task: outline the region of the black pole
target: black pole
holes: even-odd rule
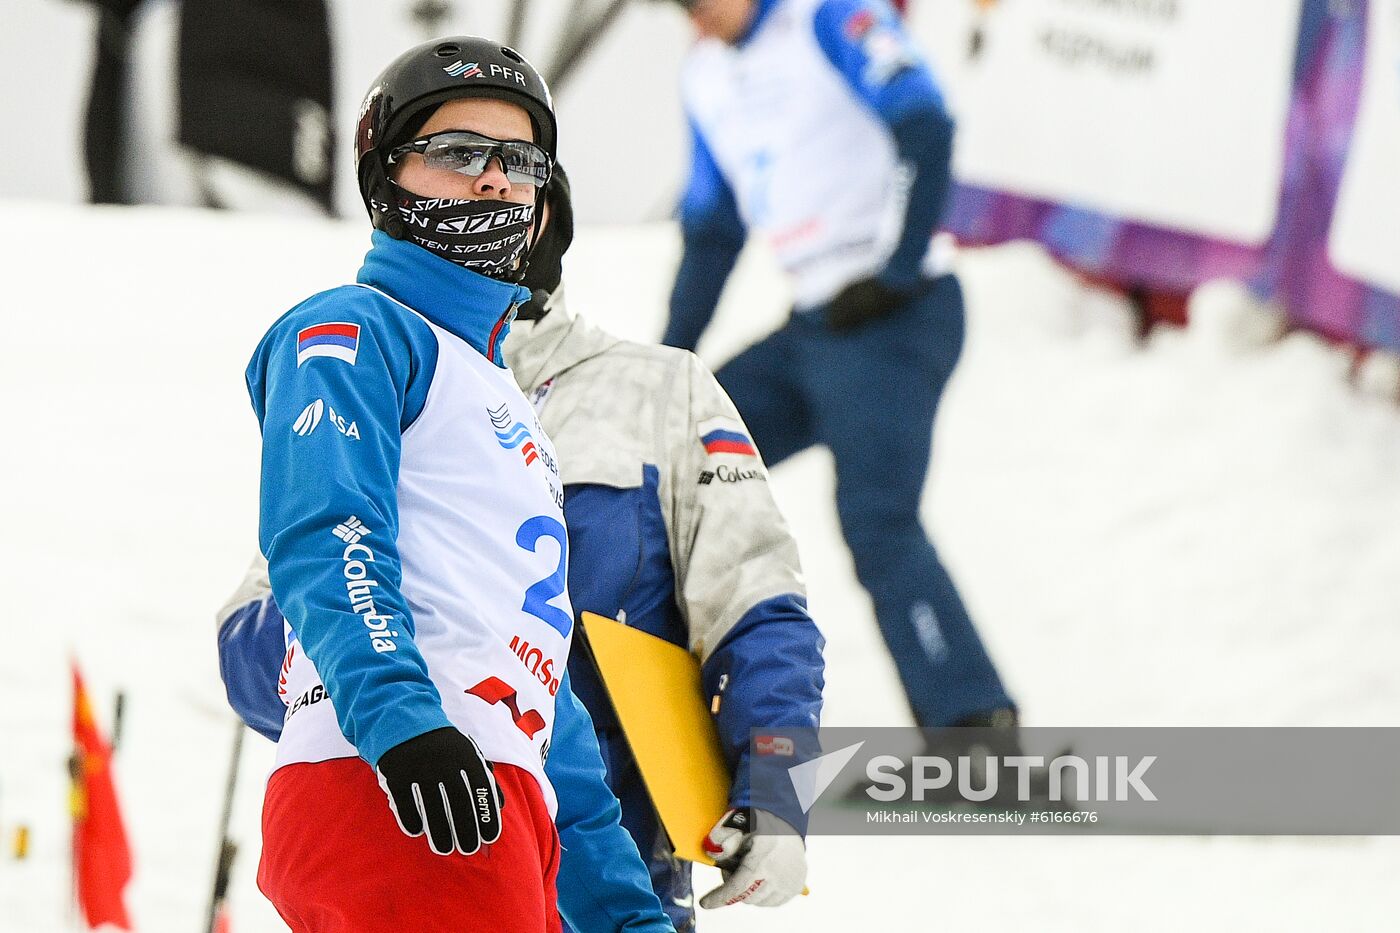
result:
[[[124,716],[126,704],[126,695],[124,691],[118,690],[115,696],[111,743],[111,748],[114,754],[118,749],[123,734]]]
[[[89,186],[89,202],[99,204],[131,204],[126,161],[126,140],[130,102],[130,66],[132,27],[135,13],[142,0],[94,0],[97,22],[92,75],[84,122],[83,151]]]
[[[518,47],[523,35],[530,4],[530,0],[514,0],[511,7],[509,20],[507,28],[505,44],[513,48]]]
[[[576,68],[621,14],[629,0],[610,0],[605,8],[580,27],[569,29],[562,35],[556,48],[547,82],[557,97]],[[571,22],[583,6],[581,0],[576,0],[569,18]]]
[[[411,8],[410,13],[422,28],[426,39],[431,39],[441,34],[442,21],[452,12],[451,6],[444,0],[420,0]]]
[[[217,918],[226,898],[232,866],[237,850],[237,844],[228,836],[241,755],[241,750],[245,728],[241,721],[237,721],[220,822],[219,843],[212,889],[207,916],[206,933],[214,933]]]

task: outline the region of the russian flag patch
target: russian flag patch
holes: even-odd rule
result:
[[[729,453],[751,456],[757,456],[757,451],[740,423],[734,419],[725,417],[715,417],[702,422],[697,426],[700,439],[708,454]]]
[[[340,322],[330,322],[316,325],[300,330],[297,335],[297,367],[307,360],[316,357],[330,357],[342,360],[352,365],[356,362],[360,330],[360,324]]]

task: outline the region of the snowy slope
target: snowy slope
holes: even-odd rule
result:
[[[964,257],[972,317],[968,354],[943,408],[925,514],[1031,724],[1395,724],[1399,718],[1400,412],[1353,396],[1344,383],[1345,359],[1305,337],[1233,358],[1188,334],[1167,334],[1135,352],[1108,333],[1063,334],[1073,290],[1031,250],[1014,247]],[[143,932],[199,930],[216,846],[214,835],[231,729],[216,676],[212,614],[236,584],[255,545],[257,429],[242,388],[242,366],[267,323],[304,295],[351,278],[367,240],[363,226],[183,212],[0,205],[0,254],[7,258],[2,361],[5,641],[0,657],[0,830],[30,823],[35,847],[27,862],[0,861],[0,931],[47,933],[74,928],[66,907],[67,656],[77,653],[102,704],[117,686],[129,691],[127,732],[117,768],[139,867],[129,900]],[[811,842],[811,895],[777,914],[746,907],[705,914],[705,930],[734,933],[783,925],[815,933],[868,929],[1393,929],[1400,850],[1394,840],[823,838]],[[828,723],[839,725],[904,723],[908,718],[836,528],[829,456],[812,450],[775,471],[774,486],[802,546],[815,612],[829,639]],[[586,229],[570,260],[571,304],[620,333],[649,339],[659,333],[676,247],[672,230],[657,228]],[[785,293],[760,254],[750,256],[702,353],[715,363],[782,319]],[[260,786],[272,748],[250,735],[235,823],[244,849],[236,868],[234,922],[239,933],[283,929],[254,886]]]

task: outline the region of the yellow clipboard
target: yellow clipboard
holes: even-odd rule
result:
[[[702,840],[727,810],[731,779],[712,718],[704,703],[699,661],[686,650],[657,637],[593,613],[581,613],[589,647],[654,806],[678,858],[713,866],[715,862],[702,848]]]

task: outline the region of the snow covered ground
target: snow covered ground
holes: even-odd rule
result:
[[[1070,334],[1076,290],[1029,248],[1010,247],[963,257],[972,318],[968,351],[941,418],[925,515],[1031,725],[1396,725],[1400,714],[1400,410],[1356,396],[1345,384],[1346,357],[1301,335],[1241,357],[1194,333],[1164,333],[1138,351],[1100,325]],[[69,654],[79,657],[101,708],[117,687],[128,691],[127,728],[117,770],[138,869],[128,897],[140,931],[201,930],[232,727],[216,674],[212,614],[236,584],[255,545],[257,432],[240,379],[245,360],[268,322],[307,293],[350,279],[367,240],[363,225],[146,209],[95,209],[0,203],[0,255],[6,257],[0,392],[3,432],[5,651],[0,652],[0,830],[33,827],[31,857],[0,860],[0,930],[33,933],[76,929],[65,900]],[[702,917],[710,933],[756,933],[774,923],[814,933],[854,930],[1238,930],[1395,929],[1400,846],[1395,839],[951,838],[816,838],[811,845],[811,895],[777,913],[739,906]],[[907,714],[837,531],[829,456],[812,450],[776,470],[773,485],[801,543],[816,615],[828,638],[828,724],[904,724]],[[668,227],[585,229],[569,264],[571,304],[618,332],[647,339],[659,334],[677,241]],[[234,929],[241,933],[284,928],[254,887],[259,801],[272,747],[250,734],[234,823],[243,849],[234,872]],[[782,319],[784,291],[761,255],[750,255],[702,352],[714,364]]]

